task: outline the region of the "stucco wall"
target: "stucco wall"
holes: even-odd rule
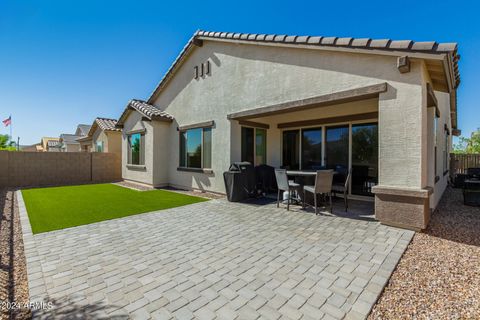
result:
[[[427,176],[422,171],[422,121],[427,118],[422,112],[422,90],[421,63],[412,60],[411,72],[402,74],[396,69],[396,57],[275,47],[238,44],[221,44],[205,40],[203,47],[196,49],[153,103],[175,116],[175,122],[169,127],[169,182],[175,185],[224,192],[222,172],[228,169],[230,163],[240,157],[239,130],[236,120],[231,122],[226,119],[227,114],[244,110],[385,82],[389,84],[388,91],[381,95],[378,103],[380,147],[380,184],[422,188]],[[178,134],[176,127],[211,120],[216,121],[212,133],[212,160],[213,174],[177,172],[178,160]],[[193,79],[193,67],[207,60],[211,62],[211,75],[197,80]],[[324,113],[320,110],[314,113],[306,112],[305,117],[319,117]],[[274,138],[279,134],[271,130],[266,136]]]
[[[450,104],[449,94],[441,92],[434,91],[438,101],[438,105],[440,112],[440,116],[438,120],[437,135],[437,170],[436,175],[440,178],[434,185],[434,192],[431,197],[430,207],[435,208],[440,200],[447,186],[448,182],[449,174],[444,172],[444,149],[452,146]],[[450,131],[450,135],[448,138],[450,144],[446,147],[445,138],[445,123]],[[450,150],[447,150],[448,156],[448,160],[446,168],[449,170]],[[434,166],[433,160],[431,165]]]
[[[104,150],[105,150],[108,144],[108,138],[105,132],[98,127],[97,127],[92,136],[92,152],[97,152],[97,143],[102,142],[103,140],[104,146]]]
[[[80,144],[76,143],[78,144],[68,143],[64,143],[64,152],[79,152],[80,150]]]
[[[120,155],[122,151],[122,136],[121,132],[117,131],[107,131],[109,132],[105,132],[107,139],[105,147],[105,152],[114,153],[119,154]]]
[[[170,144],[171,140],[170,136],[171,132],[170,131],[171,125],[169,122],[153,121],[151,123],[153,130],[153,149],[152,153],[153,159],[153,185],[158,186],[165,186],[169,184],[169,165],[171,150],[172,146]]]

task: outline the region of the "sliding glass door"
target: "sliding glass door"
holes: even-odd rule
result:
[[[257,128],[245,127],[241,127],[241,157],[242,161],[246,161],[256,166],[262,164],[266,164],[267,142],[267,132],[265,129]]]
[[[378,183],[378,123],[356,123],[283,131],[282,138],[282,167],[292,170],[320,170],[324,168],[332,169],[339,173],[334,176],[334,183],[343,184],[347,176],[350,167],[352,171],[351,188],[351,194],[366,196],[372,196],[371,188]]]
[[[241,127],[241,161],[245,161],[254,164],[254,128],[245,127]]]
[[[347,125],[342,126],[326,127],[325,140],[325,163],[327,168],[333,169],[345,175],[348,170],[349,158],[349,126]]]
[[[266,164],[267,142],[267,133],[266,129],[255,128],[255,132],[255,165],[257,165]]]
[[[322,128],[306,129],[302,130],[302,143],[301,147],[302,151],[302,155],[301,159],[302,163],[301,170],[318,170],[322,168]]]
[[[368,124],[356,124],[352,125],[352,183],[351,190],[352,194],[372,196],[371,188],[378,183],[378,123],[370,123]]]
[[[300,134],[299,130],[290,130],[283,132],[282,157],[282,167],[291,170],[298,170],[300,166],[300,160],[299,162],[300,154],[299,155],[300,148],[300,142],[299,140]]]

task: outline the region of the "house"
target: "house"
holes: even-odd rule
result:
[[[121,129],[116,127],[117,120],[105,118],[96,118],[85,136],[77,139],[80,144],[81,151],[92,152],[107,152],[121,154]]]
[[[42,137],[41,142],[41,151],[46,152],[60,152],[60,143],[59,138],[49,137]]]
[[[453,43],[419,42],[328,37],[249,34],[197,31],[190,40],[147,100],[130,100],[116,125],[122,128],[122,149],[123,178],[156,186],[171,186],[225,193],[223,174],[232,162],[244,160],[254,163],[294,169],[312,170],[321,167],[353,169],[350,196],[375,202],[375,216],[383,223],[417,230],[426,228],[431,210],[435,208],[447,185],[452,134],[458,136],[456,92],[459,82],[457,45]]]
[[[82,137],[87,136],[89,131],[91,127],[91,125],[83,124],[79,124],[77,127],[75,134],[77,136]]]
[[[91,127],[91,125],[79,124],[76,129],[75,134],[61,134],[60,137],[61,151],[64,152],[72,152],[87,151],[86,149],[82,150],[79,142],[78,139],[85,137],[87,137],[89,131]]]
[[[61,152],[79,152],[80,150],[80,143],[76,140],[81,137],[73,134],[61,134],[59,139]]]

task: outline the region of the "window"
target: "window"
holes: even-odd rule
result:
[[[97,141],[96,146],[96,152],[104,152],[104,141]]]
[[[307,170],[317,170],[321,169],[322,165],[322,128],[315,128],[313,129],[306,129],[302,130],[302,169]]]
[[[212,135],[211,128],[195,128],[180,132],[180,156],[179,163],[180,167],[191,168],[211,168],[212,140]]]
[[[258,128],[242,127],[241,132],[242,141],[241,142],[241,157],[242,161],[247,161],[254,165],[266,164],[266,148],[267,138],[265,129]]]
[[[143,165],[145,164],[144,153],[145,153],[144,146],[145,145],[144,140],[145,135],[140,133],[136,133],[128,136],[128,164],[137,165]]]
[[[287,169],[294,170],[298,170],[300,161],[299,160],[299,136],[300,138],[299,130],[290,130],[283,132],[283,142],[282,159],[283,161],[282,166]]]

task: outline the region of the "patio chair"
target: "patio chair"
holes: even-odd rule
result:
[[[304,193],[304,200],[306,196],[306,192],[309,192],[313,194],[314,198],[315,214],[318,214],[317,197],[318,194],[323,194],[321,195],[329,196],[330,211],[331,213],[333,209],[332,202],[332,190],[333,174],[333,170],[321,170],[316,172],[315,185],[313,186],[309,186],[307,185],[303,187]],[[305,201],[304,204],[305,207]]]
[[[352,170],[351,168],[348,172],[347,176],[344,183],[340,185],[341,184],[332,185],[332,191],[336,196],[336,193],[343,193],[345,207],[345,211],[349,210],[348,209],[348,191],[351,178],[352,174]]]
[[[285,169],[275,169],[275,175],[278,189],[277,202],[277,209],[279,206],[281,194],[281,191],[288,191],[289,197],[288,195],[287,204],[287,210],[289,210],[289,208],[291,201],[292,195],[292,191],[298,191],[301,189],[301,185],[292,181],[288,180],[287,174]]]

